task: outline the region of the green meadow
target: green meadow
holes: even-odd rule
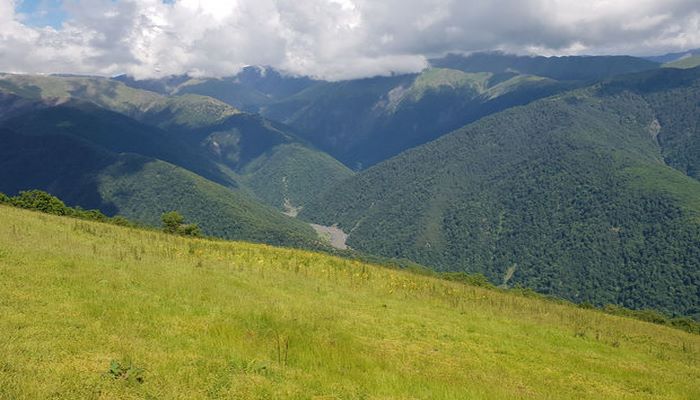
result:
[[[560,399],[700,399],[700,337],[683,331],[515,293],[461,284],[311,252],[245,243],[192,239],[0,206],[0,399]]]

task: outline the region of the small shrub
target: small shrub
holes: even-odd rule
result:
[[[109,219],[109,222],[115,225],[129,227],[134,226],[134,224],[123,216],[118,215]]]
[[[690,333],[700,334],[700,323],[699,323],[691,318],[687,317],[677,317],[670,320],[671,325],[679,329],[685,330]]]
[[[144,383],[144,374],[145,370],[142,368],[136,367],[130,362],[121,362],[116,360],[112,360],[108,371],[108,375],[114,379],[118,379],[125,380],[129,382]]]
[[[68,215],[78,218],[86,220],[97,221],[104,222],[110,219],[99,210],[84,210],[78,207],[72,209],[68,208]]]
[[[579,306],[580,308],[585,309],[594,309],[595,307],[593,304],[588,301],[585,301],[579,304]]]
[[[195,224],[186,224],[182,226],[178,229],[178,233],[184,236],[199,237],[203,236],[202,235],[201,229]]]
[[[474,286],[490,288],[493,288],[493,284],[483,275],[478,273],[476,274],[469,274],[462,272],[447,272],[440,274],[441,278],[450,281],[460,282]]]

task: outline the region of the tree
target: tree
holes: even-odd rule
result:
[[[0,204],[6,204],[10,202],[10,198],[5,194],[1,192],[0,193]]]
[[[161,217],[163,224],[163,228],[164,232],[174,234],[197,237],[202,236],[201,230],[197,224],[184,224],[184,218],[178,211],[172,211],[163,214]]]
[[[202,234],[201,229],[195,224],[184,224],[186,225],[181,225],[179,229],[179,233],[184,236],[200,237]]]
[[[28,209],[35,210],[56,215],[66,215],[68,212],[68,207],[58,198],[40,190],[30,190],[28,191],[21,191],[18,196],[13,197],[11,200],[12,204],[18,207]]]
[[[163,229],[165,232],[174,234],[178,233],[181,226],[184,222],[184,218],[179,212],[175,211],[171,211],[166,213],[162,214],[161,219],[163,223]]]

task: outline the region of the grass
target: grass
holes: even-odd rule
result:
[[[664,64],[663,67],[670,68],[676,68],[685,69],[694,68],[700,66],[700,56],[692,56],[683,58],[669,63]]]
[[[474,95],[480,94],[487,90],[488,81],[492,74],[487,72],[469,73],[451,69],[431,68],[422,72],[416,79],[409,90],[410,94],[415,101],[419,101],[428,90],[436,90],[442,87],[448,87],[452,89],[463,88],[468,88],[472,90]]]
[[[227,104],[209,97],[189,94],[181,96],[166,97],[149,91],[132,88],[113,80],[95,77],[71,77],[0,74],[0,89],[25,97],[38,100],[53,100],[78,99],[91,102],[107,109],[125,114],[142,121],[153,122],[164,128],[180,127],[189,128],[197,128],[221,122],[227,118],[240,112]]]
[[[238,398],[243,399],[441,399],[568,398],[691,399],[700,397],[700,337],[677,330],[561,304],[459,284],[309,252],[250,244],[192,239],[53,216],[0,206],[0,395],[0,399],[66,398],[107,399],[167,398],[174,399]]]

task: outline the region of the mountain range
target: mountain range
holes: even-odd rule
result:
[[[430,143],[414,148],[348,179],[304,210],[300,216],[327,224],[337,224],[349,234],[348,244],[356,249],[385,256],[409,258],[441,270],[479,272],[504,285],[522,285],[547,293],[596,304],[615,303],[635,308],[649,307],[698,316],[700,269],[700,177],[697,173],[700,94],[700,68],[687,70],[663,69],[629,75],[564,93],[491,115]]]
[[[479,53],[430,59],[430,67],[418,73],[331,82],[309,77],[287,75],[268,67],[248,67],[235,76],[222,78],[180,76],[140,81],[127,76],[101,77],[0,75],[0,192],[11,194],[28,189],[45,189],[68,203],[156,225],[163,212],[177,209],[209,235],[289,246],[326,248],[330,245],[309,226],[309,222],[343,230],[352,249],[343,254],[410,260],[439,271],[477,273],[504,287],[520,286],[581,303],[618,304],[633,308],[654,308],[670,314],[700,317],[700,68],[673,64],[689,58],[684,55],[651,60],[625,56],[577,57],[527,57],[498,53]]]
[[[316,235],[309,226],[279,213],[276,208],[301,206],[308,197],[332,181],[346,178],[352,173],[336,161],[307,145],[283,126],[255,115],[243,113],[228,105],[211,98],[194,95],[165,97],[152,92],[131,88],[106,78],[2,75],[0,81],[4,104],[2,125],[1,192],[14,193],[20,190],[36,188],[48,190],[71,204],[100,209],[108,214],[117,214],[155,225],[164,211],[178,209],[200,224],[206,233],[228,238],[256,240],[279,244],[316,243]],[[294,189],[288,189],[285,182],[294,182]]]

